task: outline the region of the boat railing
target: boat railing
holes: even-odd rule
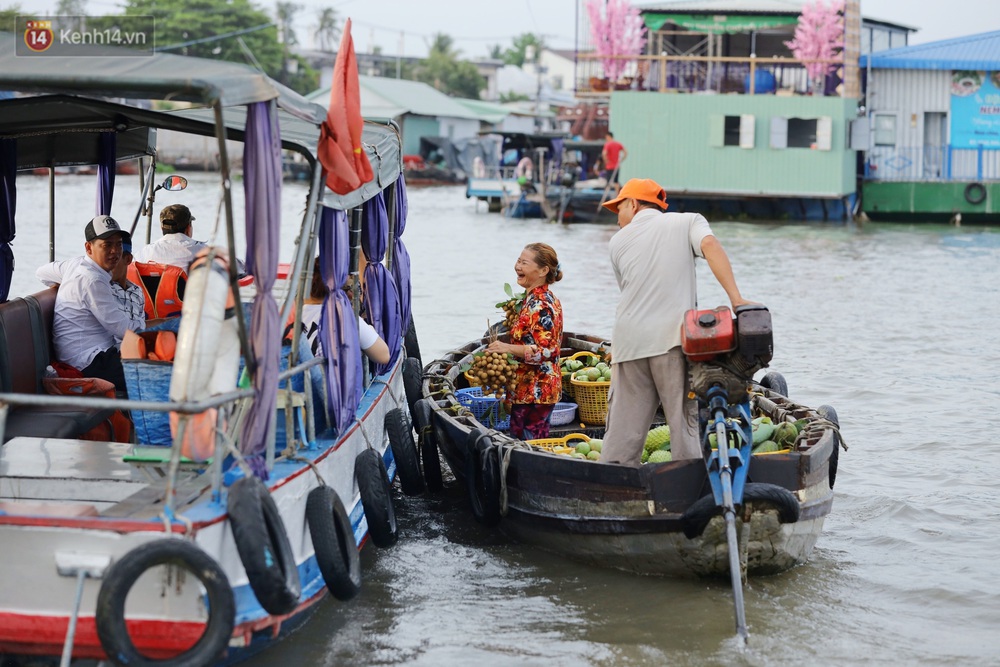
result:
[[[876,146],[868,152],[864,167],[864,179],[872,181],[979,181],[1000,181],[1000,148],[977,147],[963,148],[948,146],[916,146],[910,147]]]
[[[0,442],[3,442],[7,417],[11,406],[62,407],[78,407],[82,405],[92,409],[105,410],[124,410],[162,412],[173,412],[185,415],[199,414],[210,409],[230,405],[237,407],[239,402],[252,399],[255,393],[251,388],[234,390],[195,401],[156,401],[110,398],[95,396],[84,397],[40,394],[10,393],[0,393]],[[173,490],[180,469],[181,447],[184,429],[178,429],[171,446],[163,446],[164,451],[170,451],[169,472],[167,476],[166,506],[168,514],[173,511]],[[222,484],[222,463],[226,449],[234,445],[236,441],[226,433],[217,441],[216,454],[209,466],[212,472],[212,493],[218,499]],[[295,376],[305,374],[312,368],[325,362],[324,357],[314,357],[280,372],[278,376],[279,387]],[[266,456],[268,467],[272,466],[275,458],[275,440],[272,436],[268,441]],[[307,383],[305,387],[307,410],[311,423],[311,389]],[[290,420],[291,406],[286,402],[286,420]],[[3,447],[0,445],[0,461],[3,457]],[[239,423],[238,417],[233,421]]]
[[[820,80],[811,79],[807,72],[807,65],[818,64],[843,66],[843,61],[834,59],[796,59],[788,57],[753,57],[666,55],[601,55],[577,53],[576,93],[586,96],[608,96],[612,91],[625,90],[659,92],[769,94],[841,96],[832,78],[824,77]],[[606,76],[605,69],[615,62],[623,63],[626,74],[613,82]]]

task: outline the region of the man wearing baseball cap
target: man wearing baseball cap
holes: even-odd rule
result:
[[[143,310],[124,307],[122,301],[115,296],[112,285],[123,257],[125,244],[131,244],[131,238],[111,216],[101,215],[92,219],[85,227],[85,256],[76,268],[68,272],[57,293],[53,325],[53,340],[57,359],[79,370],[86,377],[98,377],[113,382],[120,395],[126,393],[124,376],[118,346],[126,331],[143,329],[146,324]]]
[[[142,263],[156,263],[177,266],[186,272],[194,259],[200,251],[206,248],[207,244],[192,238],[194,217],[188,207],[182,204],[172,204],[163,208],[160,213],[160,223],[163,236],[157,241],[147,245],[138,251],[135,256],[136,261]],[[243,261],[237,260],[237,272],[242,275],[245,271]]]
[[[681,329],[685,312],[696,307],[696,258],[703,256],[734,307],[751,303],[741,296],[725,251],[702,215],[695,213],[667,213],[666,191],[652,179],[631,179],[622,187],[617,197],[603,206],[617,215],[620,229],[609,242],[611,261],[621,293],[613,330],[613,374],[608,398],[609,412],[601,462],[636,466],[640,463],[644,442],[658,406],[662,404],[671,432],[671,449],[674,460],[703,458],[699,440],[696,402],[688,398],[687,364],[681,349]]]

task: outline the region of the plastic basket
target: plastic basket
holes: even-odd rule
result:
[[[606,421],[608,408],[607,403],[608,392],[610,385],[610,381],[601,381],[593,382],[570,379],[575,391],[575,397],[577,402],[580,419],[587,423],[604,425]]]
[[[575,451],[575,446],[568,443],[575,441],[590,442],[590,437],[582,433],[574,433],[558,438],[551,438],[528,440],[527,443],[536,447],[558,454],[569,454]]]
[[[465,371],[463,375],[468,382],[470,387],[477,387],[481,386],[480,380],[472,375],[470,371]]]
[[[506,415],[500,420],[500,416],[502,411],[501,400],[493,396],[483,396],[481,387],[471,387],[464,389],[458,389],[455,393],[460,404],[470,410],[478,420],[485,426],[499,430],[506,430],[510,428],[510,416]]]
[[[550,417],[550,425],[557,426],[568,424],[574,421],[577,408],[577,403],[558,402],[554,407]]]
[[[173,367],[173,363],[133,359],[122,359],[122,365],[130,400],[160,402],[169,400],[169,388]],[[169,421],[169,412],[132,410],[131,414],[135,429],[137,442],[146,445],[169,446],[173,443]]]
[[[571,382],[572,373],[562,372],[562,390],[570,399],[575,399],[575,389]],[[561,357],[559,360],[559,367],[562,368],[561,363],[569,359],[577,359],[584,356],[592,356],[600,358],[601,357],[597,353],[586,351],[579,351],[567,357]]]

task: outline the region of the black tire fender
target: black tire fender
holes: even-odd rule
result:
[[[418,432],[418,447],[420,454],[424,479],[427,490],[433,493],[440,492],[443,488],[443,478],[439,451],[437,445],[437,437],[431,422],[433,410],[431,400],[427,398],[422,398],[416,402],[414,414]]]
[[[410,414],[414,414],[416,402],[421,398],[422,389],[423,371],[418,359],[411,357],[407,357],[402,364],[402,375],[404,387]]]
[[[355,458],[355,477],[358,485],[362,503],[368,526],[368,533],[373,543],[380,548],[392,547],[398,541],[398,527],[391,494],[391,489],[386,469],[381,455],[376,450],[366,449]]]
[[[780,372],[772,371],[765,374],[758,384],[773,391],[787,398],[789,396],[787,383],[784,377]]]
[[[829,475],[828,479],[830,488],[834,488],[839,462],[840,440],[838,436],[835,441],[828,463],[828,467]],[[816,410],[819,415],[833,423],[839,428],[839,418],[836,411],[832,406],[824,404],[819,406]]]
[[[416,359],[419,367],[423,367],[421,355],[414,321],[411,312],[411,320],[404,337],[404,342],[403,342],[407,357]]]
[[[335,598],[342,601],[350,600],[360,592],[362,581],[358,549],[349,515],[341,499],[331,487],[325,485],[313,489],[307,497],[306,516],[318,565],[326,586]]]
[[[500,497],[500,465],[498,453],[499,449],[494,444],[483,428],[476,428],[470,434],[467,444],[465,467],[466,484],[472,512],[477,521],[492,527],[501,521]]]
[[[250,585],[259,603],[269,614],[278,615],[290,613],[297,605],[302,591],[296,562],[280,513],[266,485],[257,477],[245,477],[232,485],[229,490],[227,505],[231,530]]]
[[[385,425],[388,435],[391,450],[393,454],[403,493],[410,496],[418,495],[424,492],[424,483],[420,469],[419,454],[414,441],[410,421],[400,408],[394,408],[387,413],[385,420]]]
[[[113,564],[105,574],[98,596],[95,618],[97,634],[104,650],[113,663],[141,667],[200,667],[207,664],[215,664],[226,649],[233,632],[235,617],[235,600],[227,577],[217,562],[194,544],[182,539],[165,538],[146,543],[134,549]],[[191,572],[203,585],[207,599],[208,620],[204,632],[194,646],[175,657],[164,660],[152,660],[138,651],[128,633],[125,617],[125,604],[129,592],[141,575],[151,568],[160,565],[174,565]]]
[[[964,197],[969,204],[976,205],[980,204],[986,199],[987,193],[985,186],[982,183],[974,182],[967,185],[964,190]]]
[[[743,502],[767,503],[778,509],[778,518],[781,523],[793,523],[799,520],[801,508],[794,494],[783,487],[767,483],[747,483],[744,487]],[[681,518],[682,528],[686,537],[693,539],[701,535],[711,519],[722,514],[722,507],[715,502],[714,494],[709,493],[696,501],[685,511]]]

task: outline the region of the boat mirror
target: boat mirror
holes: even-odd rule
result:
[[[171,175],[165,179],[161,187],[166,190],[171,191],[179,191],[185,189],[189,183],[185,177],[177,175]]]

